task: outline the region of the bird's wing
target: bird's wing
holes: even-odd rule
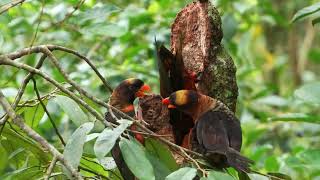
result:
[[[240,152],[242,143],[242,132],[240,124],[240,122],[234,115],[230,114],[228,114],[226,118],[226,119],[223,120],[224,126],[226,130],[229,140],[229,146],[234,149]]]
[[[197,121],[196,129],[196,133],[197,139],[200,145],[202,145],[204,149],[208,152],[215,152],[223,154],[226,152],[229,146],[229,141],[226,130],[225,129],[223,121],[225,118],[225,114],[224,112],[216,111],[209,111],[200,116],[200,117]]]

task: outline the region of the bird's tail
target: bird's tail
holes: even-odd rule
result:
[[[228,151],[226,152],[227,164],[232,167],[236,169],[238,172],[242,172],[249,173],[251,172],[250,167],[250,165],[254,163],[255,162],[251,160],[246,157],[242,156],[239,152],[231,148],[228,148]]]

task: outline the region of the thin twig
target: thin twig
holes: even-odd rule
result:
[[[9,10],[9,9],[14,7],[18,5],[23,3],[25,0],[16,0],[18,1],[14,1],[7,4],[1,7],[0,11],[0,15],[5,12]]]
[[[196,165],[197,169],[201,171],[203,175],[203,177],[207,177],[208,173],[207,171],[202,168],[201,167],[197,161],[190,156],[181,148],[180,151],[190,160]]]
[[[5,111],[13,121],[14,124],[16,125],[29,136],[34,140],[40,144],[43,148],[49,151],[52,155],[57,157],[57,158],[70,172],[74,178],[79,179],[83,179],[76,169],[71,166],[70,163],[65,160],[63,156],[57,149],[47,142],[47,140],[45,139],[35,131],[24,123],[24,121],[20,116],[16,115],[15,111],[14,110],[9,103],[5,98],[5,97],[1,90],[0,91],[0,103]]]
[[[86,1],[84,0],[80,0],[73,8],[73,10],[65,15],[65,17],[61,20],[57,22],[52,24],[52,25],[56,26],[60,26],[75,13],[81,6]]]
[[[144,136],[158,137],[170,137],[173,136],[168,134],[166,135],[152,134],[144,132],[132,130],[131,129],[127,129],[127,131],[137,134],[146,135]]]
[[[55,156],[54,156],[46,172],[46,176],[45,176],[44,180],[49,180],[49,178],[50,178],[54,168],[57,161],[57,157]]]
[[[106,80],[92,63],[88,58],[74,50],[65,47],[54,45],[38,45],[40,46],[35,46],[31,48],[25,48],[21,50],[11,53],[10,53],[6,55],[9,59],[14,60],[22,57],[26,55],[34,53],[38,53],[43,52],[43,51],[45,47],[49,49],[50,51],[54,51],[57,50],[66,52],[72,54],[80,59],[84,60],[94,71],[99,78],[103,83],[104,87],[111,93],[112,93],[113,89]]]
[[[73,93],[64,87],[59,83],[53,79],[51,78],[46,74],[39,70],[25,64],[16,62],[9,59],[5,56],[0,56],[0,64],[10,65],[18,68],[26,70],[35,74],[37,74],[39,75],[49,82],[55,86],[63,92],[69,95],[70,98],[74,100],[85,108],[94,116],[99,120],[102,122],[104,122],[104,118],[94,109],[81,99],[79,98]]]
[[[12,105],[13,109],[17,109],[16,108],[20,101],[27,85],[32,77],[33,77],[33,73],[29,72],[27,76],[24,79],[19,89],[14,101]],[[40,59],[36,65],[35,68],[38,69],[42,67],[43,63],[47,56],[46,55],[42,55]],[[0,124],[4,124],[8,119],[8,116],[7,116],[1,121],[0,119]]]
[[[63,138],[59,132],[57,127],[55,123],[47,109],[46,106],[41,99],[41,97],[37,87],[36,81],[33,77],[32,80],[34,85],[34,89],[37,97],[41,105],[48,117],[48,118],[50,121],[55,131],[55,132],[63,145],[64,147],[66,144],[63,139]]]
[[[39,17],[38,22],[35,33],[32,40],[30,44],[30,48],[32,47],[36,39],[38,34],[39,28],[42,18],[44,10],[45,2],[45,0],[42,0],[42,5]]]

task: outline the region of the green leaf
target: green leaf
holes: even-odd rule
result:
[[[86,12],[81,12],[77,17],[78,20],[81,20],[78,22],[83,23],[89,20],[101,21],[105,21],[107,17],[108,16],[113,13],[115,12],[119,12],[120,10],[120,8],[114,5],[108,4],[98,7],[95,7],[91,9],[84,11]]]
[[[24,110],[23,115],[24,113],[24,117],[26,124],[33,128],[37,127],[45,112],[41,104],[38,104],[38,105],[31,107],[25,107]],[[42,102],[46,105],[48,101],[46,100]]]
[[[86,139],[86,136],[91,130],[94,126],[94,123],[90,122],[88,122],[83,124],[78,128],[77,128],[68,141],[66,145],[64,150],[63,155],[66,161],[70,163],[71,166],[77,169],[79,165],[81,157],[82,157],[83,149],[84,144]]]
[[[135,139],[133,139],[129,141],[128,139],[122,138],[119,143],[120,148],[124,159],[129,168],[138,179],[145,180],[155,180],[154,170],[153,169],[152,165],[147,158],[146,153],[144,147],[139,144]]]
[[[2,174],[2,171],[7,167],[8,157],[7,152],[4,147],[0,144],[0,155],[1,153],[0,160],[0,174]]]
[[[316,123],[320,123],[320,117],[318,116],[309,115],[302,113],[286,113],[288,114],[284,114],[274,117],[268,118],[269,121],[294,121],[301,122]]]
[[[180,169],[172,173],[165,178],[167,180],[177,180],[181,179],[186,180],[191,180],[196,176],[197,170],[193,168],[189,167],[183,167],[185,168],[180,168]]]
[[[313,149],[311,150],[307,150],[299,154],[299,159],[300,159],[302,163],[300,164],[307,168],[315,169],[320,170],[320,149]]]
[[[68,97],[59,95],[55,97],[54,100],[63,110],[69,117],[76,126],[79,127],[80,125],[85,123],[89,121],[88,117],[82,110],[76,102]]]
[[[278,171],[280,166],[278,162],[276,157],[274,156],[269,156],[265,161],[265,169],[270,172],[276,172]]]
[[[235,178],[230,175],[229,174],[216,171],[210,171],[208,174],[207,180],[235,180]]]
[[[294,22],[307,16],[315,13],[319,11],[320,9],[320,3],[316,3],[312,5],[304,8],[298,11],[294,16],[291,21]]]
[[[249,177],[253,180],[269,180],[269,178],[259,174],[248,174]]]
[[[147,152],[151,153],[152,155],[156,157],[162,162],[172,171],[174,171],[178,169],[179,167],[176,162],[171,152],[168,147],[159,141],[155,139],[151,138],[149,138],[145,140],[145,145]]]
[[[97,24],[91,25],[84,28],[82,28],[80,32],[85,35],[91,35],[89,36],[95,35],[113,37],[119,37],[127,33],[128,31],[128,25],[126,24],[121,24],[123,25],[118,24],[108,23],[99,23]]]
[[[295,96],[296,97],[304,101],[305,102],[314,104],[319,105],[320,105],[320,82],[313,82],[315,83],[308,84],[303,86],[296,90],[294,94]]]
[[[94,145],[94,150],[95,154],[99,160],[100,159],[102,158],[107,154],[108,154],[115,144],[120,135],[133,123],[130,121],[126,120],[122,120],[117,122],[121,123],[120,124],[117,128],[113,129],[107,128],[103,130],[98,137]]]

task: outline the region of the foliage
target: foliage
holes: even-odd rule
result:
[[[312,15],[319,12],[320,10],[320,3],[316,3],[312,5],[304,8],[300,10],[296,13],[292,19],[292,22],[294,22],[298,20]],[[320,19],[320,15],[318,15],[320,14],[316,15],[312,21],[313,24],[319,23]]]
[[[217,6],[222,16],[224,35],[223,44],[231,54],[237,66],[237,79],[240,90],[240,95],[238,100],[237,115],[241,120],[244,140],[242,153],[255,161],[253,169],[265,174],[270,173],[278,177],[283,173],[294,179],[318,179],[320,175],[320,129],[319,94],[320,60],[319,35],[315,33],[317,26],[310,26],[310,21],[297,21],[313,14],[313,24],[318,22],[319,4],[309,0],[304,1],[252,0],[219,0],[211,2]],[[32,45],[49,44],[56,44],[74,49],[90,58],[110,84],[114,87],[122,80],[129,77],[138,77],[151,85],[154,92],[159,92],[157,70],[153,43],[155,38],[169,46],[170,26],[179,10],[192,1],[148,0],[116,1],[86,0],[73,14],[69,15],[81,0],[59,1],[47,1],[27,1],[0,15],[0,54],[6,54]],[[67,143],[65,147],[60,141],[47,115],[37,99],[32,83],[28,84],[20,104],[16,110],[32,128],[45,138],[69,159],[73,161],[75,167],[79,165],[81,176],[92,177],[98,175],[103,178],[119,179],[119,173],[108,151],[129,124],[123,123],[117,128],[103,130],[103,126],[83,107],[38,76],[34,76],[44,103],[58,128],[60,133]],[[0,179],[37,179],[43,177],[53,157],[12,123],[0,127]],[[129,167],[137,177],[152,179],[175,179],[182,177],[192,179],[196,174],[201,175],[194,165],[189,164],[185,167],[178,167],[165,145],[154,139],[148,139],[145,146],[141,146],[137,141],[121,138],[120,146]],[[101,82],[89,66],[74,57],[61,52],[54,52],[71,78],[95,96],[107,101],[110,94],[103,87]],[[20,69],[0,65],[0,88],[12,103],[27,72]],[[46,61],[41,69],[59,82],[64,83],[65,79],[53,65]],[[234,179],[238,176],[230,170],[229,174],[210,171],[206,179]],[[18,61],[34,66],[40,57],[39,55],[28,55]],[[67,178],[61,164],[56,164],[52,174],[59,179]],[[83,98],[91,107],[101,113],[107,111],[89,99]],[[252,179],[267,178],[253,173],[248,176]],[[10,1],[6,0],[0,2],[0,7]],[[0,107],[0,115],[5,114]]]

